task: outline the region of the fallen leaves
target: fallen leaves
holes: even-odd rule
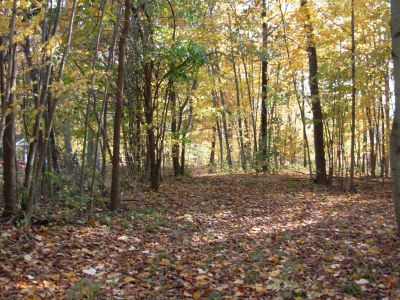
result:
[[[23,233],[11,227],[2,228],[0,264],[0,298],[40,299],[62,298],[67,294],[80,295],[84,292],[100,298],[124,298],[128,295],[136,295],[140,298],[230,299],[234,298],[291,299],[320,298],[357,299],[380,298],[395,299],[399,289],[400,265],[400,245],[394,234],[393,212],[390,200],[382,196],[386,191],[382,189],[371,189],[351,197],[334,189],[318,188],[312,191],[306,186],[307,178],[298,178],[295,188],[286,189],[286,176],[228,175],[192,178],[162,186],[160,194],[146,193],[146,201],[137,201],[134,206],[126,208],[127,216],[121,215],[104,225],[97,221],[86,227],[69,225],[59,226],[54,224],[44,228],[35,228],[31,233]]]

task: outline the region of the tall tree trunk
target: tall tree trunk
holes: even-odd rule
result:
[[[259,149],[262,156],[261,160],[267,160],[267,134],[268,136],[267,129],[267,70],[268,66],[267,53],[267,49],[268,29],[266,21],[265,23],[266,13],[266,1],[264,0],[262,2],[262,11],[261,16],[263,21],[262,24],[262,55],[261,78],[261,113],[260,136],[260,145]]]
[[[354,193],[356,190],[354,179],[355,159],[355,129],[356,123],[355,125],[356,119],[356,80],[355,75],[356,77],[355,54],[356,47],[355,40],[355,19],[354,4],[354,0],[351,0],[351,68],[352,90],[351,113],[351,147],[350,160],[351,158],[350,167],[350,175],[349,190]]]
[[[395,96],[395,110],[393,122],[391,141],[391,158],[392,190],[392,194],[395,207],[395,213],[399,237],[400,235],[400,0],[391,0],[391,11],[392,15],[391,17],[392,39],[392,51],[394,70]]]
[[[103,0],[101,6],[100,11],[100,15],[98,19],[97,26],[97,31],[95,48],[92,60],[92,73],[87,102],[85,113],[84,131],[84,135],[82,155],[80,185],[80,196],[83,196],[84,187],[85,183],[86,163],[94,168],[95,168],[97,157],[97,153],[94,152],[97,147],[95,144],[95,139],[92,131],[89,130],[90,114],[91,109],[98,119],[98,114],[96,110],[97,102],[97,98],[95,94],[94,81],[96,74],[96,69],[99,49],[100,41],[102,30],[102,25],[104,14],[105,0]],[[101,127],[101,120],[98,120],[98,127]],[[93,104],[92,101],[92,97],[93,99]]]
[[[8,79],[10,83],[9,87],[7,111],[5,122],[6,126],[4,131],[3,140],[4,158],[3,175],[4,185],[3,189],[4,199],[4,208],[3,217],[6,219],[10,219],[16,214],[17,196],[17,189],[16,182],[17,184],[16,163],[16,154],[15,131],[15,104],[16,70],[16,47],[13,43],[10,47],[9,55],[13,58],[8,61],[12,63],[8,66],[10,69],[10,76]]]
[[[119,44],[118,73],[117,83],[116,87],[115,104],[114,129],[113,142],[112,171],[111,195],[110,202],[110,207],[111,211],[117,211],[120,205],[120,139],[121,127],[123,104],[123,98],[125,74],[125,64],[126,44],[128,37],[130,25],[131,0],[125,0],[125,11],[123,28],[120,39]]]
[[[247,167],[246,166],[246,154],[244,142],[243,137],[243,129],[241,99],[239,83],[238,72],[236,68],[236,60],[234,51],[233,46],[234,48],[233,41],[231,21],[230,14],[229,16],[229,28],[231,47],[231,58],[232,66],[234,74],[235,89],[236,97],[236,105],[238,120],[238,134],[240,153],[242,170],[245,171]],[[240,75],[240,70],[239,73]]]
[[[103,195],[107,195],[107,188],[106,184],[107,178],[107,158],[108,136],[108,121],[107,114],[108,116],[109,89],[110,83],[108,79],[105,87],[104,94],[104,98],[102,110],[103,111],[102,130],[102,139],[103,143],[102,156],[101,181],[101,187]],[[119,23],[121,15],[121,10],[117,10],[116,17],[117,20],[114,25],[113,32],[112,40],[111,44],[108,49],[108,58],[106,70],[109,71],[114,63],[114,53],[118,35],[119,29]],[[112,157],[112,155],[109,156]]]
[[[385,148],[389,150],[385,150],[385,177],[389,177],[390,169],[389,171],[390,151],[390,122],[391,118],[390,111],[390,103],[391,93],[389,83],[390,74],[389,71],[385,71],[383,78],[384,78],[385,84],[385,102],[383,105],[385,122],[384,127],[386,128],[385,133]]]
[[[223,142],[223,136],[221,126],[220,119],[217,113],[216,112],[215,119],[218,136],[219,146],[220,166],[220,167],[222,171],[224,165]],[[211,102],[213,107],[216,111],[217,112],[219,107],[217,94],[214,88],[212,88],[211,91]],[[212,67],[209,66],[208,71],[211,76],[212,74]]]
[[[6,112],[7,108],[7,103],[8,99],[6,99],[5,91],[6,89],[6,70],[5,66],[6,62],[5,57],[6,59],[6,52],[4,48],[5,41],[4,37],[0,36],[0,87],[1,107],[1,119],[5,118],[4,119],[4,123],[5,121]],[[0,123],[0,126],[2,126],[2,123]]]
[[[232,168],[233,164],[232,163],[232,159],[230,142],[230,138],[228,126],[227,115],[227,107],[225,104],[225,97],[222,88],[219,88],[219,96],[220,96],[222,111],[221,109],[222,123],[225,141],[226,155],[226,160],[229,168]],[[220,85],[223,83],[219,75],[218,78],[218,84]],[[217,63],[215,67],[219,73],[220,69],[220,68],[218,64]]]
[[[386,141],[387,148],[390,148],[390,126],[391,116],[390,107],[391,93],[389,81],[390,75],[389,66],[385,72],[384,78],[385,84],[385,105],[386,135]],[[385,165],[385,176],[388,177],[390,176],[389,163],[390,165],[390,149],[388,150],[386,154]]]
[[[309,176],[312,185],[313,183],[312,165],[311,163],[310,150],[306,128],[305,103],[305,92],[304,75],[301,76],[301,88],[299,93],[298,85],[296,79],[296,74],[293,70],[292,80],[295,96],[295,98],[299,108],[301,117],[303,134],[303,166],[307,168],[307,163],[308,161],[309,172]],[[287,32],[285,20],[285,15],[282,8],[281,2],[279,0],[279,7],[284,33],[284,38],[287,56],[288,61],[290,66],[292,66],[291,54],[288,43]]]
[[[8,49],[7,74],[5,78],[5,87],[2,88],[4,93],[2,96],[2,106],[7,109],[2,109],[0,135],[0,139],[3,143],[3,163],[3,178],[4,184],[3,188],[4,202],[4,206],[3,217],[6,219],[11,219],[14,215],[16,211],[17,198],[16,173],[15,124],[15,99],[16,77],[17,68],[16,65],[16,44],[14,43],[14,39],[17,10],[17,1],[15,0],[13,2],[9,28],[10,28],[8,40]],[[3,69],[4,63],[5,62],[1,61]]]
[[[148,162],[150,169],[150,175],[151,187],[156,191],[158,191],[160,183],[160,179],[157,161],[156,158],[156,143],[154,130],[153,117],[154,111],[153,107],[152,90],[152,63],[147,62],[144,67],[145,88],[144,89],[144,105],[146,122],[147,140],[147,152]]]
[[[193,108],[191,102],[190,104],[189,111],[189,115],[186,122],[185,126],[183,130],[182,144],[181,159],[181,169],[180,173],[182,177],[185,173],[186,165],[185,167],[186,155],[186,136],[190,128],[192,120],[193,112]]]
[[[241,165],[244,172],[247,168],[245,147],[243,139],[243,130],[241,110],[242,109],[241,104],[238,76],[236,68],[236,64],[234,54],[232,49],[231,53],[232,57],[232,65],[234,72],[235,85],[236,97],[236,101],[238,116],[238,124],[239,138],[239,142],[241,157]]]
[[[247,68],[246,60],[244,55],[242,55],[242,60],[244,68],[245,78],[247,90],[250,106],[250,110],[251,122],[253,138],[253,155],[255,159],[256,155],[256,154],[258,150],[257,135],[257,126],[254,113],[255,109],[254,100],[251,92],[251,88],[249,80],[249,76]]]
[[[373,122],[372,114],[371,110],[369,106],[366,107],[366,112],[368,124],[368,128],[370,147],[370,158],[369,163],[370,167],[371,177],[375,177],[376,175],[376,163],[377,155],[375,151],[375,125]]]
[[[327,182],[326,165],[324,143],[324,133],[323,116],[320,99],[318,79],[318,60],[314,34],[309,10],[307,0],[301,0],[301,6],[304,10],[306,21],[304,26],[305,26],[307,41],[307,51],[309,62],[309,82],[311,97],[313,118],[314,134],[315,161],[316,165],[316,184],[326,184]]]

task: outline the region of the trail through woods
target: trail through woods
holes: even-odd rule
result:
[[[394,212],[388,183],[361,180],[357,194],[349,194],[336,189],[318,188],[310,189],[307,176],[294,173],[276,175],[198,175],[175,182],[163,182],[159,193],[144,192],[143,198],[133,197],[132,201],[124,201],[124,213],[113,218],[103,215],[90,225],[52,224],[33,227],[30,232],[3,224],[1,229],[0,256],[0,299],[50,299],[68,297],[72,299],[244,299],[302,299],[306,298],[337,299],[399,299],[400,257],[400,242],[395,236]]]

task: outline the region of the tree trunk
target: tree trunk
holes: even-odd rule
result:
[[[193,109],[192,104],[190,104],[189,113],[189,115],[184,128],[183,132],[182,143],[181,160],[181,164],[180,175],[183,176],[184,176],[185,172],[185,168],[186,168],[185,164],[186,156],[186,138],[187,132],[188,132],[191,125],[193,113]]]
[[[210,166],[213,167],[216,165],[215,162],[215,157],[216,139],[216,133],[217,129],[215,125],[214,125],[212,129],[212,134],[211,149],[209,161]]]
[[[222,123],[225,141],[226,153],[226,160],[229,168],[232,168],[232,160],[230,142],[230,138],[227,120],[227,108],[225,104],[225,98],[224,93],[220,87],[219,89],[219,93],[221,102],[222,112],[221,110],[222,119]],[[222,83],[221,79],[218,75],[218,84],[221,85]],[[219,65],[217,63],[216,67],[216,71],[220,71]]]
[[[356,70],[355,61],[355,50],[356,46],[355,41],[355,21],[354,4],[354,0],[351,0],[351,68],[352,90],[351,113],[351,147],[350,160],[351,158],[350,167],[350,177],[349,188],[350,192],[355,192],[356,190],[354,179],[355,159],[355,138],[356,106],[356,81],[355,74]]]
[[[117,83],[116,87],[115,104],[114,130],[113,143],[112,170],[111,196],[110,201],[110,207],[111,211],[115,211],[119,209],[120,203],[120,138],[123,103],[123,97],[125,74],[125,64],[126,44],[128,37],[130,25],[131,0],[125,0],[125,11],[123,28],[120,39],[119,44],[118,73]]]
[[[234,74],[235,89],[236,97],[236,106],[238,118],[238,135],[240,151],[241,162],[242,170],[246,171],[247,166],[246,165],[246,154],[244,142],[243,137],[242,112],[241,101],[240,96],[241,98],[239,84],[238,72],[236,68],[236,60],[234,51],[233,47],[233,42],[230,14],[229,16],[229,27],[231,43],[231,58],[232,66]]]
[[[391,18],[392,38],[392,51],[394,70],[395,96],[395,110],[393,122],[391,141],[391,159],[392,189],[392,193],[395,209],[395,213],[399,237],[400,235],[400,0],[391,0],[391,10],[392,14]]]
[[[369,106],[366,107],[366,112],[368,123],[368,128],[370,147],[370,158],[369,162],[370,167],[371,177],[375,177],[376,175],[376,162],[377,156],[375,150],[375,126],[373,122],[371,110]]]
[[[254,113],[255,109],[254,100],[252,96],[250,83],[249,80],[249,75],[248,73],[246,61],[244,55],[242,55],[242,60],[244,68],[245,79],[246,83],[248,98],[249,98],[250,108],[251,123],[253,136],[253,155],[255,159],[256,155],[256,154],[258,150],[257,135],[257,126]]]
[[[10,89],[8,99],[7,112],[5,121],[6,126],[4,132],[3,139],[4,159],[3,174],[4,186],[3,190],[4,198],[4,208],[3,217],[6,219],[10,219],[15,215],[17,202],[16,167],[16,155],[15,132],[15,99],[16,97],[14,92],[16,85],[16,45],[10,46],[9,55],[12,57],[11,62],[11,66],[9,63],[10,73],[9,71],[10,76],[8,79],[10,82]]]
[[[179,151],[179,132],[177,126],[177,118],[176,103],[177,97],[176,92],[173,90],[172,83],[170,87],[171,88],[170,92],[171,112],[171,123],[172,145],[172,158],[174,173],[175,176],[178,176],[180,173]]]
[[[152,68],[151,63],[145,63],[144,70],[145,85],[144,96],[144,105],[146,122],[147,140],[147,150],[150,170],[150,176],[151,186],[156,192],[159,189],[160,181],[158,166],[156,159],[156,145],[154,129],[153,118],[154,111],[153,107],[152,92]]]
[[[232,49],[232,66],[234,71],[235,85],[236,97],[236,101],[238,116],[238,124],[239,138],[239,142],[241,157],[241,164],[243,171],[246,171],[247,166],[246,159],[246,154],[245,147],[243,139],[243,130],[241,110],[241,103],[239,87],[238,74],[237,74],[235,58]]]
[[[28,197],[25,206],[24,204],[25,216],[25,222],[30,225],[30,223],[33,212],[33,207],[34,201],[40,180],[47,150],[47,147],[53,123],[55,110],[57,103],[49,100],[48,103],[52,103],[52,105],[49,109],[46,127],[45,144],[42,150],[38,152],[38,144],[40,128],[40,124],[42,119],[42,110],[39,110],[35,119],[34,130],[34,140],[31,144],[32,149],[31,154],[32,152],[32,166],[27,166],[25,171],[26,177],[31,178],[28,182],[27,191],[28,189]],[[74,0],[71,13],[69,20],[69,24],[67,34],[67,41],[61,60],[58,75],[56,81],[60,82],[61,80],[65,64],[68,54],[70,46],[72,35],[74,16],[75,18],[76,6],[77,0]],[[51,96],[48,90],[53,67],[50,56],[46,59],[49,63],[46,69],[44,80],[42,83],[42,88],[40,101],[40,105],[45,105],[47,97]],[[62,0],[57,0],[57,8],[55,24],[51,35],[54,36],[58,33],[61,12]],[[29,176],[31,172],[33,176]],[[32,172],[30,171],[32,167]]]
[[[261,153],[262,161],[267,159],[267,99],[267,70],[268,66],[267,55],[267,46],[268,32],[267,23],[264,21],[266,17],[266,1],[264,0],[262,2],[262,12],[261,16],[263,20],[262,25],[262,56],[261,79],[261,114],[260,141],[260,145],[259,149]]]
[[[318,61],[314,35],[307,0],[301,0],[301,6],[304,10],[306,19],[305,27],[307,40],[307,51],[309,62],[309,82],[311,97],[313,118],[314,134],[315,161],[316,165],[316,184],[327,184],[326,165],[324,143],[324,134],[323,115],[320,100],[318,78]]]

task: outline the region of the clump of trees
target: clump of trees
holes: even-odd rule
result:
[[[320,1],[317,6],[308,0],[244,1],[116,1],[23,1],[9,0],[0,2],[0,68],[1,112],[0,137],[3,151],[3,217],[13,219],[22,214],[27,224],[31,221],[35,207],[45,203],[66,204],[66,198],[78,203],[88,216],[92,216],[98,197],[109,197],[110,208],[114,211],[120,207],[121,190],[136,189],[138,182],[149,182],[151,188],[157,191],[165,174],[184,176],[193,145],[207,149],[208,157],[202,156],[214,171],[237,168],[246,171],[253,169],[268,171],[296,165],[306,168],[316,184],[328,184],[336,180],[343,189],[356,190],[356,176],[387,177],[391,174],[396,179],[396,111],[393,122],[391,163],[389,157],[390,138],[392,123],[392,81],[396,82],[395,91],[397,96],[397,1],[392,1],[392,28],[394,65],[391,64],[390,4],[384,1],[352,0],[342,2]],[[25,140],[27,147],[20,147],[20,140]]]

